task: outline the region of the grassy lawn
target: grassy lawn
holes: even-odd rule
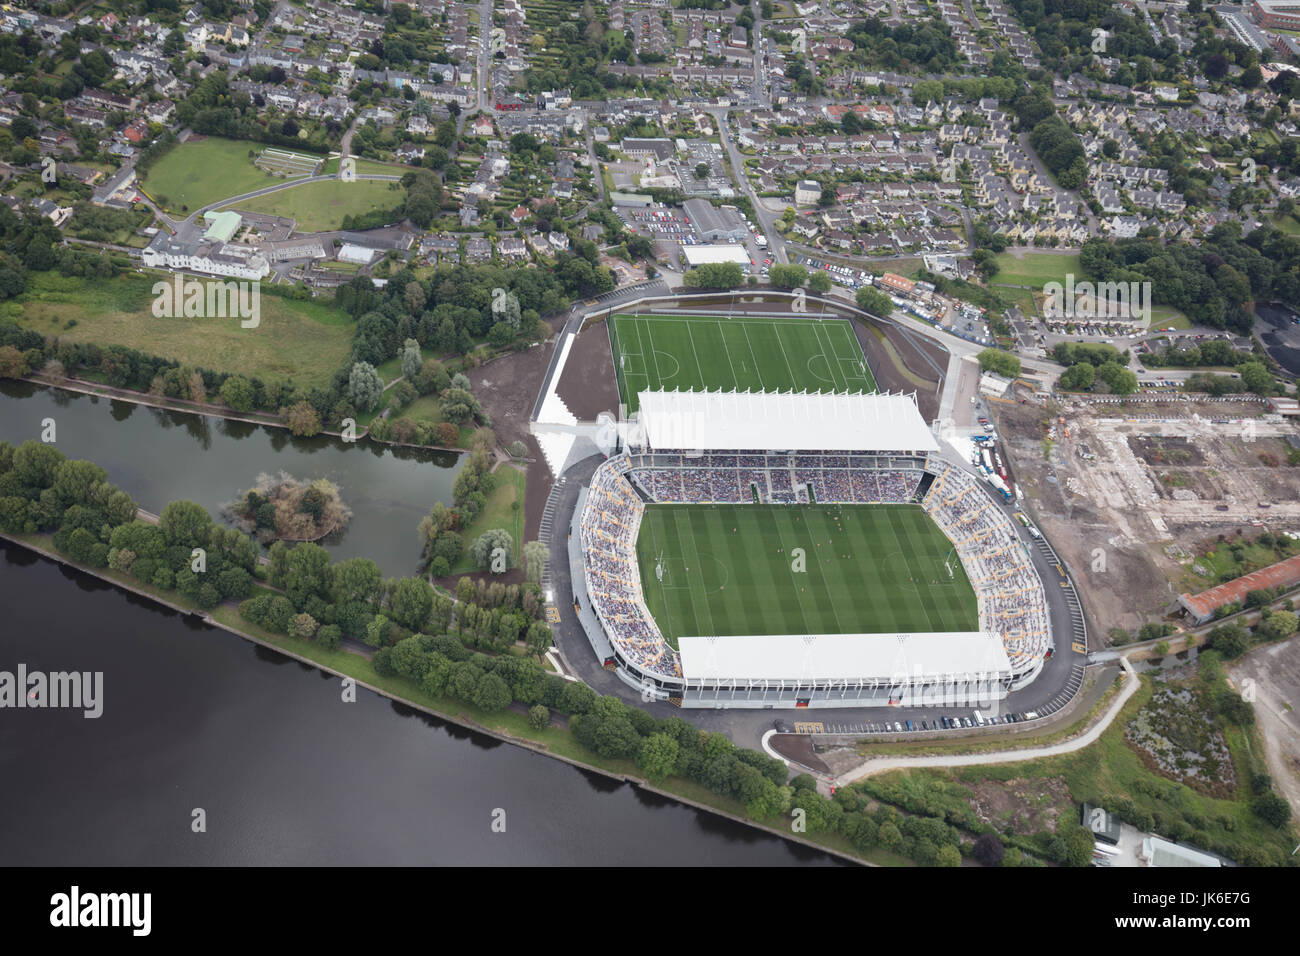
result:
[[[293,301],[273,295],[260,295],[261,324],[255,329],[242,329],[238,318],[160,318],[152,315],[153,285],[160,277],[130,276],[116,279],[90,280],[61,276],[53,272],[31,272],[28,292],[0,307],[0,318],[10,318],[26,328],[69,341],[125,346],[186,364],[274,380],[290,380],[306,386],[325,386],[350,353],[353,322],[347,315],[323,303]]]
[[[399,411],[395,410],[391,416],[395,419],[408,418],[414,421],[421,421],[438,424],[443,421],[440,408],[440,402],[437,396],[430,395],[419,397],[409,405]],[[456,447],[467,448],[475,430],[472,426],[460,425]],[[386,382],[390,380],[381,370],[381,375]]]
[[[1007,286],[994,282],[990,287],[1005,299],[1019,306],[1023,314],[1028,318],[1032,318],[1038,313],[1035,306],[1033,293],[1028,290],[1017,287]],[[996,278],[1000,278],[1000,274]]]
[[[645,600],[666,639],[675,645],[678,636],[721,635],[887,633],[916,632],[973,631],[979,627],[975,595],[958,561],[950,561],[956,577],[950,578],[944,564],[953,547],[920,507],[908,505],[822,506],[747,505],[743,506],[648,505],[636,544]],[[806,573],[793,572],[791,554],[796,547],[806,551]]]
[[[1273,225],[1281,231],[1289,235],[1300,235],[1300,222],[1292,215],[1275,215],[1269,220]]]
[[[325,231],[339,228],[345,216],[362,214],[378,209],[394,208],[402,202],[403,196],[400,186],[390,182],[361,180],[354,182],[327,181],[307,183],[239,204],[239,208],[254,212],[294,219],[301,231]]]
[[[1019,258],[1005,252],[998,255],[995,260],[999,269],[993,280],[995,284],[1026,285],[1040,290],[1045,283],[1055,280],[1064,284],[1067,273],[1073,273],[1078,281],[1082,281],[1087,275],[1083,269],[1078,255],[1071,253],[1027,253]]]
[[[226,198],[257,190],[284,180],[255,166],[248,152],[261,153],[262,145],[254,143],[211,137],[195,142],[188,142],[174,147],[148,171],[143,185],[146,192],[170,211],[181,212],[186,205],[190,211]]]
[[[514,558],[516,566],[522,559],[526,476],[524,471],[511,465],[504,464],[497,467],[493,474],[497,486],[488,497],[484,508],[472,524],[461,532],[468,553],[468,545],[485,532],[497,528],[503,528],[510,533],[514,547]],[[469,559],[467,552],[453,569],[453,573],[464,573],[479,570]],[[518,508],[513,507],[517,501]]]
[[[615,316],[612,331],[620,394],[631,410],[637,409],[637,395],[641,390],[665,388],[784,390],[795,389],[874,392],[876,387],[861,348],[848,321],[828,320],[660,316]]]

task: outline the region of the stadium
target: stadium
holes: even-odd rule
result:
[[[858,391],[738,390],[733,382],[716,381],[702,366],[689,387],[668,389],[662,380],[635,393],[635,413],[619,424],[617,443],[578,496],[570,536],[575,604],[597,657],[630,686],[687,708],[811,708],[990,704],[1034,680],[1053,646],[1043,584],[1007,517],[972,474],[945,460],[912,395]],[[620,377],[632,378],[626,361],[619,361]]]

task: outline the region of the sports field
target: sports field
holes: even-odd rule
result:
[[[259,144],[207,136],[174,146],[149,169],[145,176],[143,187],[151,197],[173,213],[192,212],[204,205],[286,181],[255,165],[254,158],[264,150]],[[305,170],[290,179],[308,175]]]
[[[648,505],[636,544],[645,601],[666,639],[675,647],[679,636],[977,631],[978,611],[974,592],[949,542],[918,505],[793,506],[771,505]],[[796,548],[804,549],[803,571],[795,571]]]
[[[610,331],[620,394],[629,411],[637,410],[637,393],[649,389],[772,390],[877,391],[862,349],[848,320],[692,316],[614,315]]]

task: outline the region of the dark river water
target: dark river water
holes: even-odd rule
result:
[[[79,710],[0,708],[0,865],[515,864],[784,865],[837,862],[825,854],[462,729],[361,689],[354,703],[343,702],[338,678],[167,610],[11,545],[0,543],[0,671],[103,671],[103,716],[87,720]],[[206,833],[191,832],[194,809],[205,811]],[[496,811],[504,811],[505,833],[491,829]]]
[[[284,471],[299,479],[327,478],[337,485],[353,516],[349,526],[322,542],[337,560],[355,557],[372,557],[389,577],[416,574],[420,552],[417,525],[436,500],[451,505],[453,483],[461,462],[457,454],[393,448],[364,440],[350,444],[335,438],[292,439],[286,430],[158,409],[13,382],[0,382],[0,439],[16,444],[41,437],[43,419],[55,420],[56,448],[72,459],[88,459],[107,469],[110,480],[132,495],[140,506],[157,514],[172,499],[185,498],[199,503],[220,521],[220,507],[253,486],[259,474]]]

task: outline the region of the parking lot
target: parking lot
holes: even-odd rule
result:
[[[1013,724],[1035,719],[1040,716],[1037,712],[993,715],[986,715],[978,711],[973,711],[968,715],[945,715],[935,718],[902,719],[894,721],[872,721],[857,723],[849,723],[810,721],[795,722],[791,728],[777,730],[802,734],[836,734],[859,735],[939,732],[951,730],[960,730]]]

